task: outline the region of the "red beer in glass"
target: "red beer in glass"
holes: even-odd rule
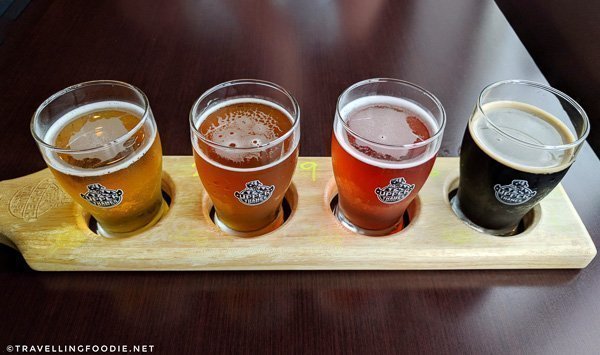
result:
[[[332,138],[332,163],[338,191],[338,204],[335,210],[336,216],[344,226],[357,233],[376,236],[389,234],[402,227],[403,216],[408,206],[417,195],[430,173],[440,146],[445,125],[445,111],[437,98],[426,90],[408,82],[392,79],[370,79],[355,84],[344,91],[338,100]]]

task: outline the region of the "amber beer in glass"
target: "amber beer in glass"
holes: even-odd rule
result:
[[[491,84],[481,92],[469,121],[462,143],[460,158],[460,178],[458,191],[452,202],[453,211],[465,222],[476,229],[493,235],[506,236],[513,235],[519,231],[519,223],[534,206],[554,189],[567,172],[589,132],[589,121],[583,109],[572,99],[560,91],[539,83],[517,80],[509,80]]]
[[[108,237],[124,237],[140,231],[156,223],[167,209],[161,193],[162,161],[161,145],[155,121],[147,99],[143,92],[134,86],[119,81],[91,81],[69,87],[53,95],[41,104],[35,113],[31,122],[31,131],[49,168],[62,188],[80,205],[97,220],[99,234]]]
[[[225,232],[241,236],[253,236],[267,233],[283,223],[282,201],[290,185],[297,161],[300,135],[300,109],[294,97],[278,85],[269,82],[256,80],[235,80],[218,85],[205,92],[195,103],[190,113],[191,137],[196,166],[203,185],[214,205],[215,211],[214,221]]]
[[[441,143],[446,118],[444,109],[438,99],[426,90],[408,82],[392,79],[370,79],[355,84],[344,91],[338,99],[332,139],[332,163],[338,191],[338,204],[335,210],[336,217],[345,226],[355,232],[371,236],[387,235],[403,227],[403,215],[425,182],[432,168]]]

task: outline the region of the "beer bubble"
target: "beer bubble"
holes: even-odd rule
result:
[[[247,148],[256,148],[267,142],[274,141],[291,129],[294,120],[281,108],[265,100],[246,98],[229,100],[218,105],[206,112],[200,117],[197,129],[206,139],[221,146],[240,149]],[[211,153],[218,156],[217,160],[226,161],[235,165],[261,162],[267,159],[254,149],[235,151],[231,149],[227,150],[217,150]]]
[[[553,115],[537,107],[525,103],[513,101],[495,101],[482,105],[485,115],[477,114],[469,121],[469,131],[475,142],[486,154],[505,165],[517,170],[532,173],[542,173],[547,174],[562,170],[569,166],[572,162],[570,158],[574,155],[571,149],[558,152],[529,146],[555,146],[576,141],[574,135],[562,121]],[[508,134],[509,138],[502,136],[501,133]],[[490,128],[492,122],[497,128]],[[524,145],[518,142],[524,142],[529,145]]]
[[[233,138],[236,147],[245,148],[256,146],[265,141],[272,141],[284,133],[280,126],[278,119],[270,114],[271,108],[265,104],[260,110],[252,108],[250,104],[234,104],[234,105],[223,107],[214,114],[213,118],[207,119],[201,124],[204,136],[215,143],[225,145],[231,146],[230,142]]]
[[[143,157],[152,145],[155,139],[156,131],[150,126],[144,126],[129,138],[119,142],[114,141],[122,137],[138,124],[144,113],[138,106],[126,102],[116,101],[103,101],[81,106],[67,113],[62,117],[45,133],[44,141],[53,142],[55,146],[82,152],[74,152],[70,154],[47,154],[53,168],[65,174],[81,176],[97,176],[109,174],[126,168]],[[86,149],[96,148],[107,145],[106,147],[85,153]]]
[[[409,144],[422,142],[430,138],[439,128],[437,121],[433,116],[418,105],[405,99],[388,96],[375,95],[357,99],[349,103],[341,109],[341,116],[346,118],[335,122],[334,129],[335,137],[345,151],[365,163],[387,169],[406,168],[422,164],[432,158],[438,151],[427,146],[414,148],[404,147]],[[343,121],[359,138],[344,134]]]

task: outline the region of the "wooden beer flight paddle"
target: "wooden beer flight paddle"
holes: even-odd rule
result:
[[[165,156],[164,161],[163,189],[172,197],[170,210],[155,226],[134,236],[121,239],[110,239],[99,236],[89,229],[87,216],[60,188],[48,169],[23,177],[0,182],[0,242],[18,249],[33,269],[46,271],[69,270],[258,270],[395,269],[508,269],[585,268],[597,253],[594,244],[561,185],[553,191],[536,207],[523,232],[513,237],[496,237],[473,230],[462,222],[452,213],[447,196],[458,184],[458,158],[437,158],[433,170],[426,183],[409,209],[410,223],[404,230],[386,237],[368,237],[352,233],[340,225],[331,212],[330,203],[336,193],[330,157],[300,157],[291,187],[286,196],[292,211],[285,223],[272,233],[252,238],[244,238],[227,235],[215,226],[210,217],[211,203],[198,178],[192,156]]]

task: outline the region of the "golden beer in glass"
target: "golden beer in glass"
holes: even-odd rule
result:
[[[98,234],[107,237],[121,237],[131,235],[155,224],[168,208],[162,197],[161,187],[162,171],[162,149],[155,121],[147,99],[143,92],[134,86],[119,81],[93,81],[74,85],[51,96],[36,110],[31,123],[31,131],[49,168],[62,188],[85,210],[95,218],[98,224]]]

